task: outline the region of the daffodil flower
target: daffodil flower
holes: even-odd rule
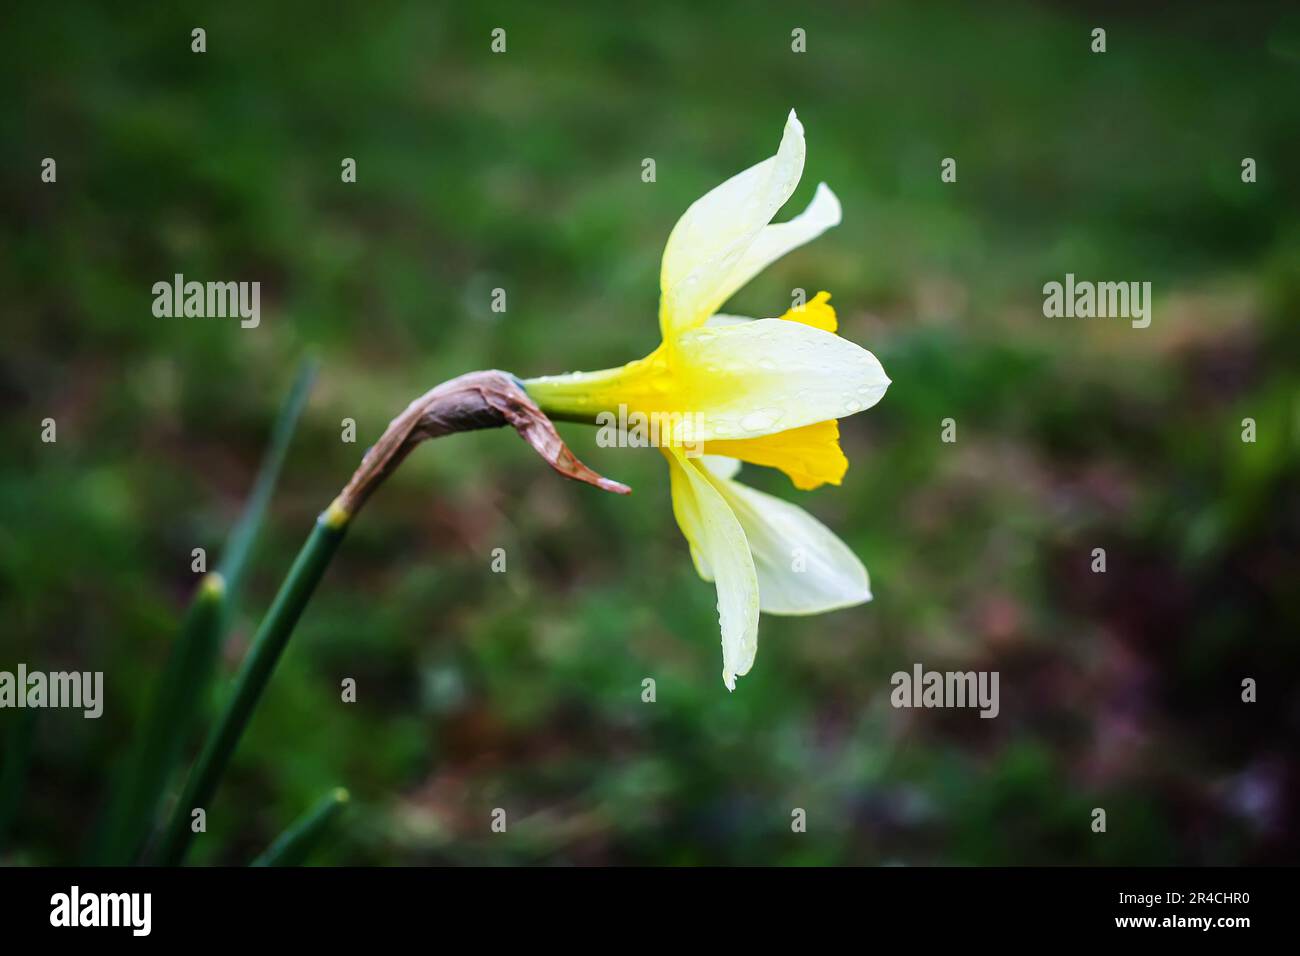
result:
[[[769,264],[841,222],[840,202],[825,183],[820,183],[808,208],[786,223],[770,223],[801,179],[805,157],[804,129],[792,110],[776,155],[730,178],[691,205],[671,232],[662,259],[659,319],[662,342],[650,355],[615,369],[531,379],[522,383],[543,412],[557,418],[593,422],[598,414],[623,411],[674,423],[659,440],[670,471],[673,511],[701,578],[716,583],[723,650],[723,680],[729,691],[752,666],[756,652],[759,613],[807,615],[855,605],[872,599],[867,571],[851,550],[821,523],[797,506],[734,481],[741,462],[781,469],[801,491],[841,482],[848,464],[839,444],[837,420],[878,403],[890,382],[873,354],[836,335],[836,315],[825,292],[776,318],[748,319],[716,312],[733,294]]]

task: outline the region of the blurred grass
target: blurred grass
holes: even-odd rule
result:
[[[795,287],[832,290],[844,334],[877,352],[894,382],[882,404],[843,426],[851,467],[844,487],[799,498],[851,543],[873,572],[874,604],[812,619],[763,618],[758,664],[732,696],[721,688],[713,590],[696,579],[671,515],[660,456],[597,447],[581,426],[564,431],[584,461],[637,489],[624,501],[556,480],[509,434],[469,434],[419,451],[355,526],[237,755],[195,859],[242,863],[340,779],[360,804],[319,862],[1241,863],[1290,861],[1297,850],[1297,401],[1300,258],[1296,15],[1285,7],[1109,6],[1090,14],[1073,5],[660,4],[622,9],[507,3],[478,6],[167,8],[131,18],[93,4],[15,7],[2,34],[0,279],[7,335],[0,366],[6,460],[0,472],[0,664],[105,670],[107,709],[98,722],[56,712],[39,721],[12,860],[51,863],[74,859],[165,660],[191,587],[190,548],[216,548],[236,516],[288,371],[309,348],[323,355],[322,375],[285,473],[223,664],[229,674],[306,530],[392,415],[436,381],[490,366],[530,375],[620,364],[654,346],[658,256],[677,215],[705,189],[772,152],[791,106],[808,127],[808,167],[791,209],[826,179],[843,199],[845,224],[759,277],[727,311],[778,314]],[[912,665],[1001,671],[1001,717],[890,709],[888,675]],[[1153,282],[1154,325],[1043,319],[1040,286],[1065,274]],[[262,281],[263,324],[152,318],[150,285],[173,275]],[[778,477],[747,469],[754,485],[794,498]],[[510,839],[489,832],[492,808],[509,810]],[[1242,676],[1261,680],[1259,704],[1239,703]],[[1109,53],[1087,52],[1092,26],[1107,26]],[[58,186],[38,183],[42,157],[58,158]],[[1109,833],[1089,832],[1091,807],[1108,808]],[[790,808],[808,809],[809,833],[790,833]],[[188,52],[194,25],[208,29],[208,54]],[[1259,182],[1240,184],[1241,157],[1258,159]],[[58,419],[58,444],[37,441],[43,417]],[[487,51],[494,26],[508,29],[508,54]],[[958,158],[958,183],[939,183],[942,157]],[[792,27],[807,29],[808,54],[789,53]],[[958,420],[957,445],[938,442],[944,416]],[[507,549],[509,573],[489,573],[492,548]],[[1259,421],[1258,443],[1239,442],[1241,418]],[[341,158],[357,158],[357,184],[339,182]],[[1087,572],[1097,546],[1108,548],[1108,574]],[[339,441],[342,418],[357,420],[358,445]],[[357,679],[358,703],[338,702],[343,678]],[[639,701],[645,676],[658,681],[657,704]],[[510,297],[504,316],[488,310],[496,286]],[[642,158],[656,158],[657,183],[641,183]]]

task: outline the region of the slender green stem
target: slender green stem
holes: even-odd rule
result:
[[[373,492],[419,442],[456,432],[511,425],[558,473],[614,492],[628,494],[631,489],[602,477],[581,464],[564,445],[554,428],[515,378],[497,370],[462,375],[427,392],[399,414],[365,455],[349,482],[317,523],[294,563],[262,623],[235,682],[230,697],[190,773],[152,859],[166,866],[182,863],[193,839],[192,816],[210,800],[300,615],[344,535],[350,520]]]
[[[321,838],[349,801],[349,795],[346,789],[337,788],[324,797],[287,829],[259,856],[249,865],[258,867],[275,866],[299,866],[319,843]]]
[[[252,646],[235,681],[231,695],[192,769],[154,857],[161,865],[177,865],[184,859],[193,836],[191,821],[193,809],[204,807],[212,796],[294,627],[346,531],[348,514],[333,504],[318,520],[285,579],[257,633]]]
[[[98,864],[122,864],[136,861],[148,839],[164,792],[184,747],[189,742],[208,698],[222,637],[287,452],[319,366],[314,359],[303,360],[277,416],[255,483],[225,544],[218,568],[203,578],[187,612],[181,633],[154,693],[137,750],[114,794],[92,858]]]
[[[135,861],[148,837],[157,808],[182,749],[197,723],[202,697],[206,692],[214,671],[227,608],[226,589],[222,575],[212,571],[203,578],[182,625],[180,637],[156,686],[140,745],[129,766],[121,786],[117,789],[95,858],[98,863],[118,864]]]
[[[263,523],[266,511],[288,451],[289,446],[317,373],[319,364],[314,358],[303,361],[278,416],[257,478],[239,519],[228,538],[217,570],[224,578],[228,594],[237,595],[247,565],[252,546]]]

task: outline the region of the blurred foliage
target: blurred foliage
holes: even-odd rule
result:
[[[303,621],[209,814],[196,862],[246,862],[330,787],[347,786],[358,805],[314,860],[337,863],[1238,863],[1294,861],[1300,796],[1298,661],[1300,190],[1298,184],[1300,32],[1293,7],[1039,4],[532,4],[168,5],[134,12],[94,3],[10,5],[0,35],[0,237],[6,344],[0,359],[5,464],[0,472],[0,666],[105,671],[105,716],[46,710],[33,722],[28,792],[9,828],[9,862],[71,862],[84,850],[178,628],[191,587],[190,548],[217,550],[253,480],[259,453],[297,359],[315,349],[323,371],[289,458],[222,663],[229,675],[308,527],[388,420],[419,392],[463,371],[494,366],[529,375],[621,364],[655,345],[658,254],[677,216],[704,190],[772,152],[791,106],[808,128],[808,166],[792,210],[826,179],[843,199],[845,224],[757,278],[727,311],[779,315],[795,287],[832,290],[844,334],[877,352],[894,383],[881,404],[842,427],[852,466],[843,487],[799,496],[779,476],[747,468],[748,481],[806,504],[850,543],[872,570],[875,603],[824,617],[762,620],[758,663],[731,695],[721,686],[714,589],[697,579],[669,508],[666,472],[657,453],[595,448],[590,429],[564,427],[579,456],[637,490],[626,500],[560,481],[508,432],[469,434],[420,449],[358,521]],[[930,668],[1000,671],[1002,715],[891,709],[889,675],[921,661]],[[1064,275],[1154,283],[1154,323],[1043,318],[1040,287]],[[262,322],[153,318],[151,285],[172,276],[262,281]],[[490,834],[492,808],[509,811],[509,836]],[[1088,52],[1093,26],[1107,27],[1109,53]],[[58,185],[38,182],[44,156],[58,159]],[[958,158],[958,183],[939,182],[943,156]],[[58,444],[38,441],[42,418],[58,420]],[[791,808],[808,810],[808,833],[790,833]],[[508,29],[508,53],[488,52],[495,26]],[[1242,157],[1258,160],[1259,182],[1241,184]],[[356,419],[359,445],[339,441],[342,418]],[[192,27],[207,29],[207,54],[189,52]],[[1108,573],[1090,573],[1092,548],[1107,548]],[[1245,676],[1259,680],[1259,703],[1240,702]],[[790,53],[792,27],[807,30],[808,53]],[[955,446],[938,441],[945,416],[959,423]],[[358,703],[339,702],[343,678],[357,678]],[[340,183],[342,157],[357,159],[358,182]],[[494,547],[507,549],[508,573],[489,573]],[[495,286],[509,291],[505,315],[488,310]],[[1095,806],[1108,810],[1108,833],[1088,829]],[[642,678],[656,678],[657,703],[640,702]],[[1245,416],[1258,421],[1257,443],[1239,440]],[[657,183],[641,182],[642,158],[656,159]]]

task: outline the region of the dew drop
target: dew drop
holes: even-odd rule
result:
[[[769,429],[773,426],[783,417],[783,413],[778,409],[772,408],[766,408],[746,414],[740,421],[740,427],[747,432],[755,432]]]

